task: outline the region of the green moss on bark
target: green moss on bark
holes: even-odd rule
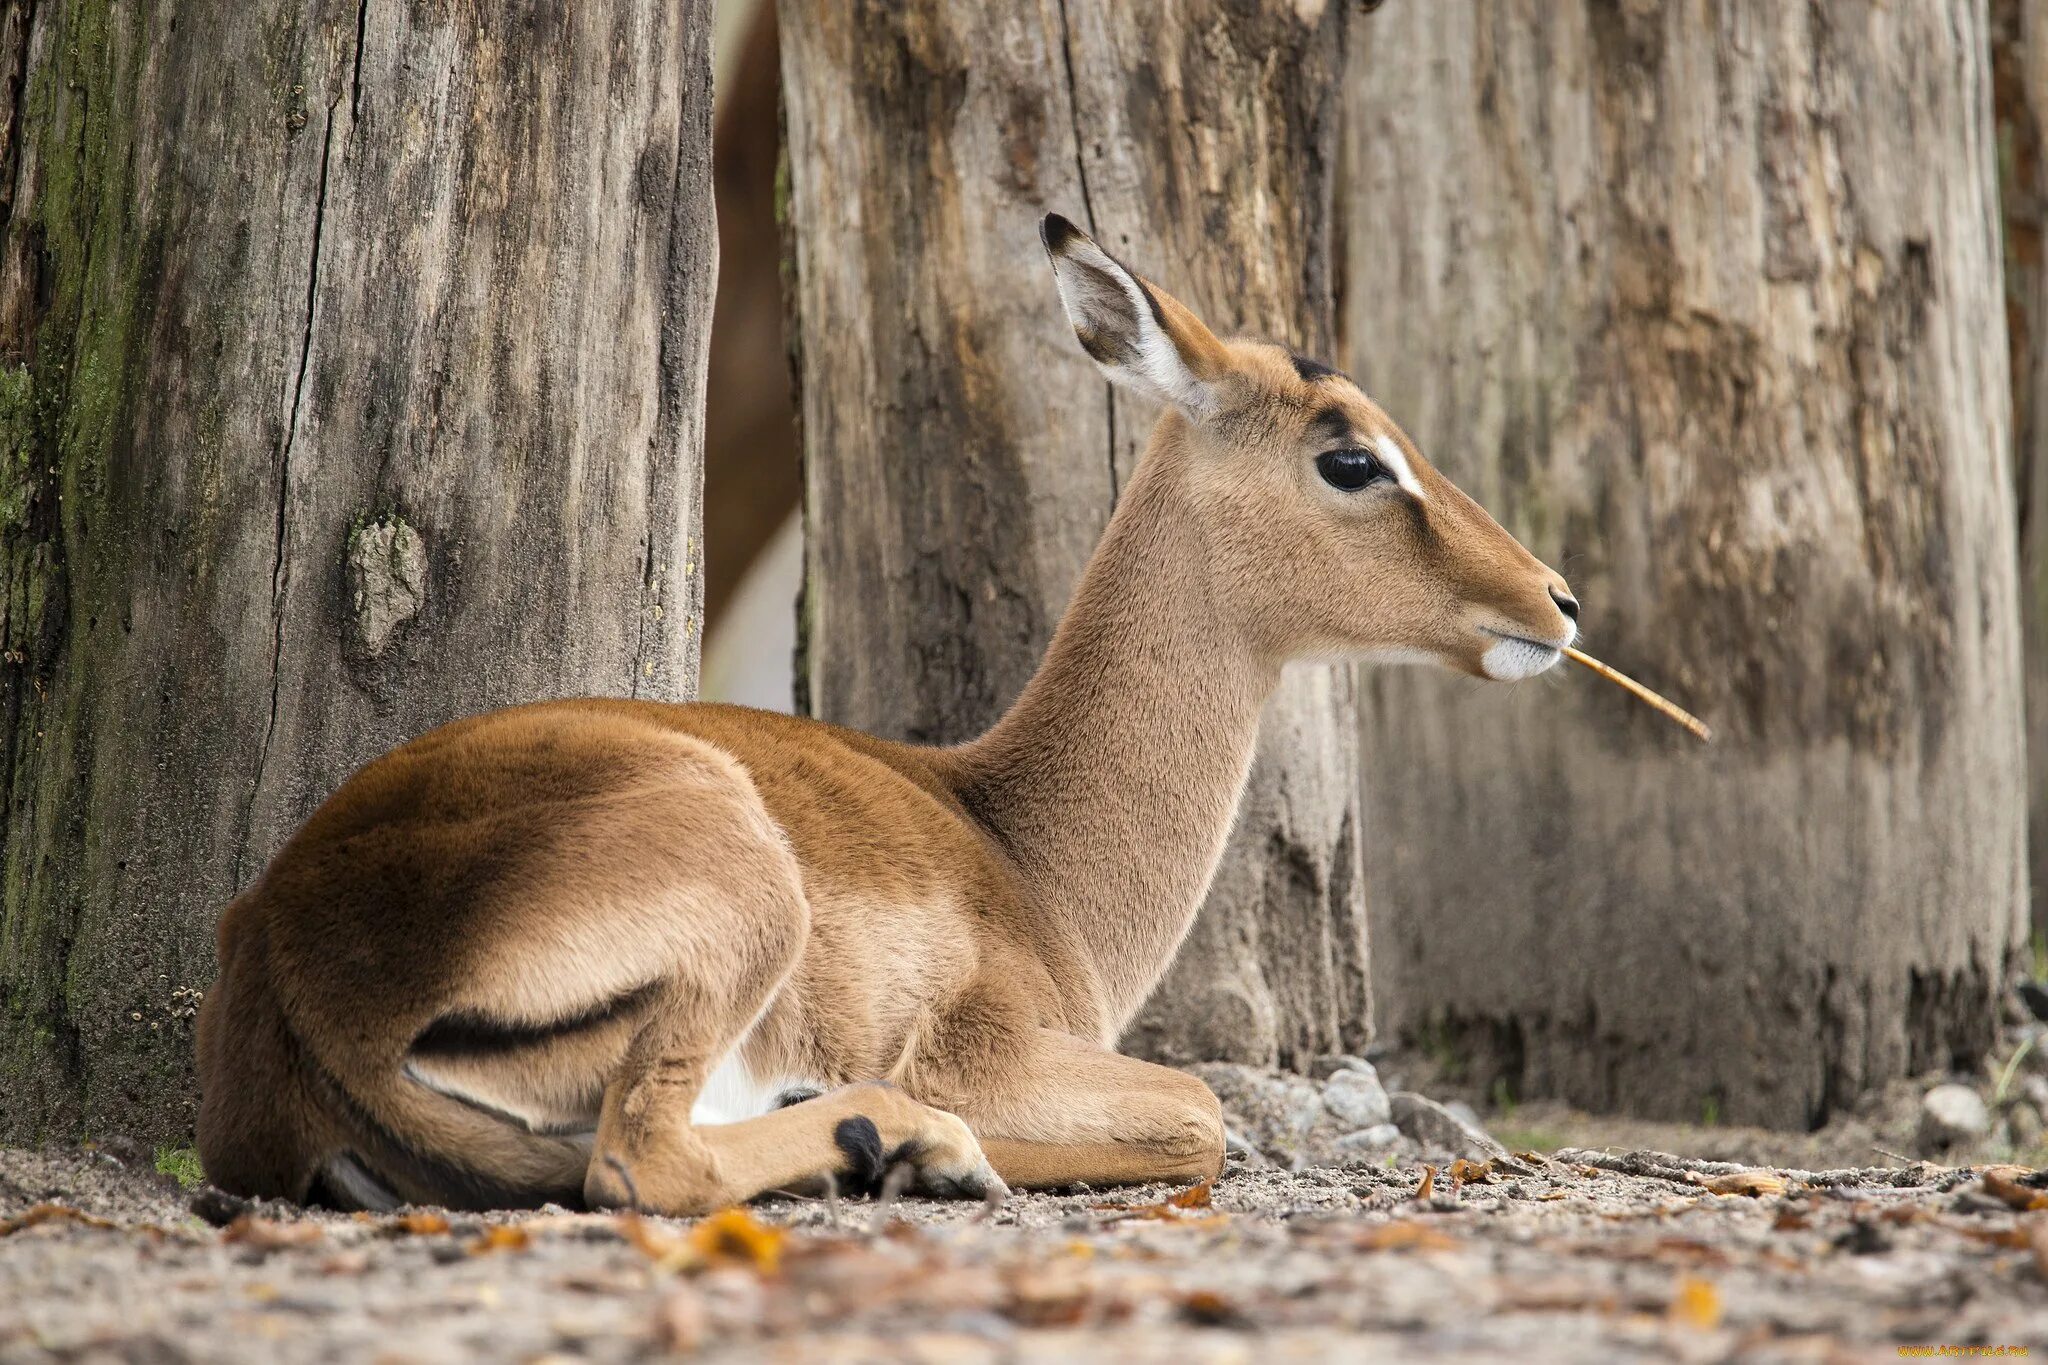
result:
[[[0,896],[0,1072],[24,1099],[0,1125],[0,1136],[40,1136],[76,1127],[78,1003],[91,970],[73,950],[95,884],[94,865],[109,855],[88,840],[92,743],[84,682],[92,676],[93,623],[117,620],[134,529],[120,525],[114,470],[127,428],[145,310],[145,248],[132,181],[138,101],[134,78],[153,17],[86,0],[69,6],[44,6],[18,113],[23,167],[6,243],[15,325],[0,346],[0,564],[5,570],[5,664],[0,670],[0,703],[5,709],[7,832]]]

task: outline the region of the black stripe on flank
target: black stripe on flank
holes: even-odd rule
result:
[[[1297,352],[1290,352],[1290,358],[1297,375],[1305,382],[1312,382],[1331,377],[1344,377],[1341,372],[1317,360]]]
[[[421,1058],[490,1055],[536,1047],[605,1025],[638,1011],[654,993],[657,983],[649,983],[598,1005],[580,1014],[540,1024],[498,1019],[471,1011],[456,1011],[438,1017],[415,1037],[409,1051]]]

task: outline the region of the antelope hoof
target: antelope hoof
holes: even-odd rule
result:
[[[834,1141],[845,1163],[838,1175],[841,1190],[885,1199],[899,1192],[941,1199],[973,1199],[996,1205],[1008,1197],[1008,1187],[994,1170],[965,1124],[951,1114],[929,1109],[916,1134],[886,1149],[875,1121],[861,1114],[841,1120],[834,1129]]]

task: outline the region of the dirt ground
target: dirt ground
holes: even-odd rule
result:
[[[1018,1196],[993,1214],[955,1204],[775,1202],[696,1223],[579,1214],[350,1216],[241,1205],[97,1151],[0,1152],[0,1361],[615,1361],[674,1351],[710,1360],[1219,1362],[1347,1359],[1532,1360],[1859,1360],[1900,1357],[1900,1346],[2048,1346],[2048,1211],[2048,1197],[2021,1168],[1951,1169],[1922,1163],[1844,1172],[1756,1171],[1649,1154],[1569,1149],[1433,1174],[1424,1194],[1422,1168],[1230,1169],[1203,1201],[1167,1188]]]

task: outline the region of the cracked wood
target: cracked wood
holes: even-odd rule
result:
[[[1040,214],[1059,210],[1216,323],[1326,355],[1334,337],[1336,118],[1344,7],[1282,0],[1133,7],[1088,0],[1035,0],[1027,5],[785,1],[782,5],[807,543],[800,679],[813,714],[895,737],[944,742],[977,733],[1015,696],[1034,667],[1157,413],[1105,384],[1071,340],[1035,234]],[[1210,897],[1178,961],[1126,1041],[1154,1057],[1292,1060],[1363,1045],[1369,1036],[1352,681],[1344,670],[1300,668],[1269,706],[1241,818]]]
[[[182,1142],[192,1117],[188,1033],[193,993],[211,978],[213,917],[329,788],[365,759],[444,720],[489,706],[567,693],[686,697],[696,684],[702,388],[715,254],[710,199],[710,0],[609,7],[516,0],[483,25],[469,4],[275,0],[202,8],[12,1],[0,11],[0,303],[0,569],[5,620],[0,719],[7,789],[0,982],[0,1138],[89,1131]]]

